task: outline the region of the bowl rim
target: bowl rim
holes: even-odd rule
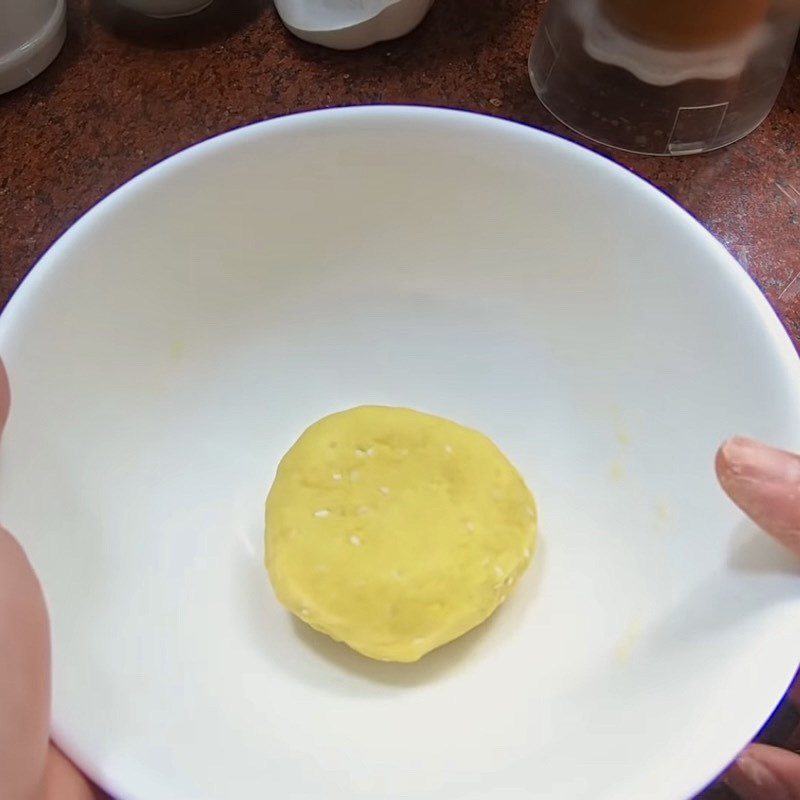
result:
[[[419,104],[375,104],[371,105],[354,105],[294,112],[233,128],[197,142],[160,159],[118,186],[76,218],[53,242],[36,261],[8,298],[0,313],[0,338],[8,324],[8,318],[21,311],[20,305],[24,304],[53,268],[61,250],[83,235],[87,226],[96,224],[126,201],[128,195],[147,184],[164,178],[191,165],[192,161],[223,151],[240,142],[266,135],[280,135],[281,131],[316,125],[331,120],[346,124],[394,118],[417,119],[424,123],[468,125],[529,138],[532,143],[544,142],[557,149],[560,155],[581,159],[587,164],[601,167],[653,202],[660,203],[665,211],[682,222],[713,254],[721,272],[755,308],[771,336],[786,369],[800,381],[800,355],[776,311],[751,275],[710,231],[688,210],[683,207],[667,193],[610,156],[561,135],[517,121],[461,109]]]

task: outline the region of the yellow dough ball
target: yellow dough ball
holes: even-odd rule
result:
[[[329,416],[311,426],[282,459],[266,505],[266,566],[278,599],[304,622],[366,656],[385,661],[411,662],[472,629],[490,616],[505,599],[531,559],[536,539],[536,505],[520,474],[486,436],[445,419],[402,408],[364,406]]]

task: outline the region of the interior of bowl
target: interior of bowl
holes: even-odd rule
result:
[[[715,485],[712,460],[719,441],[737,432],[800,448],[800,373],[795,353],[771,310],[742,270],[702,228],[657,191],[602,158],[546,134],[495,120],[427,109],[373,108],[317,113],[256,125],[194,148],[142,175],[90,212],[43,259],[0,317],[0,350],[12,377],[12,414],[3,447],[0,507],[42,577],[53,620],[56,733],[70,754],[120,797],[153,800],[238,797],[505,800],[516,798],[678,800],[701,788],[755,732],[789,682],[800,643],[798,569],[740,518]],[[306,426],[329,412],[367,403],[402,405],[448,417],[489,434],[524,474],[541,507],[542,546],[536,562],[508,603],[488,624],[412,666],[374,663],[292,621],[272,595],[263,566],[263,503],[278,460]]]

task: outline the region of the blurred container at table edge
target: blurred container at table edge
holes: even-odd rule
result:
[[[151,17],[165,19],[176,17],[189,16],[199,12],[210,6],[213,0],[116,0],[119,4],[132,10]]]
[[[26,83],[43,71],[56,58],[64,43],[66,35],[66,9],[65,0],[0,0],[0,94],[11,91]]]
[[[529,62],[531,80],[538,97],[553,114],[572,129],[599,143],[635,152],[658,155],[688,155],[726,146],[753,131],[769,113],[785,80],[800,25],[800,0],[550,0],[532,46]]]

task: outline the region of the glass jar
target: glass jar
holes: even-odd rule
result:
[[[566,125],[596,142],[635,152],[659,155],[688,155],[726,146],[751,132],[765,119],[775,101],[788,69],[800,25],[800,0],[565,0],[550,0],[531,50],[529,68],[534,89],[545,106]]]

